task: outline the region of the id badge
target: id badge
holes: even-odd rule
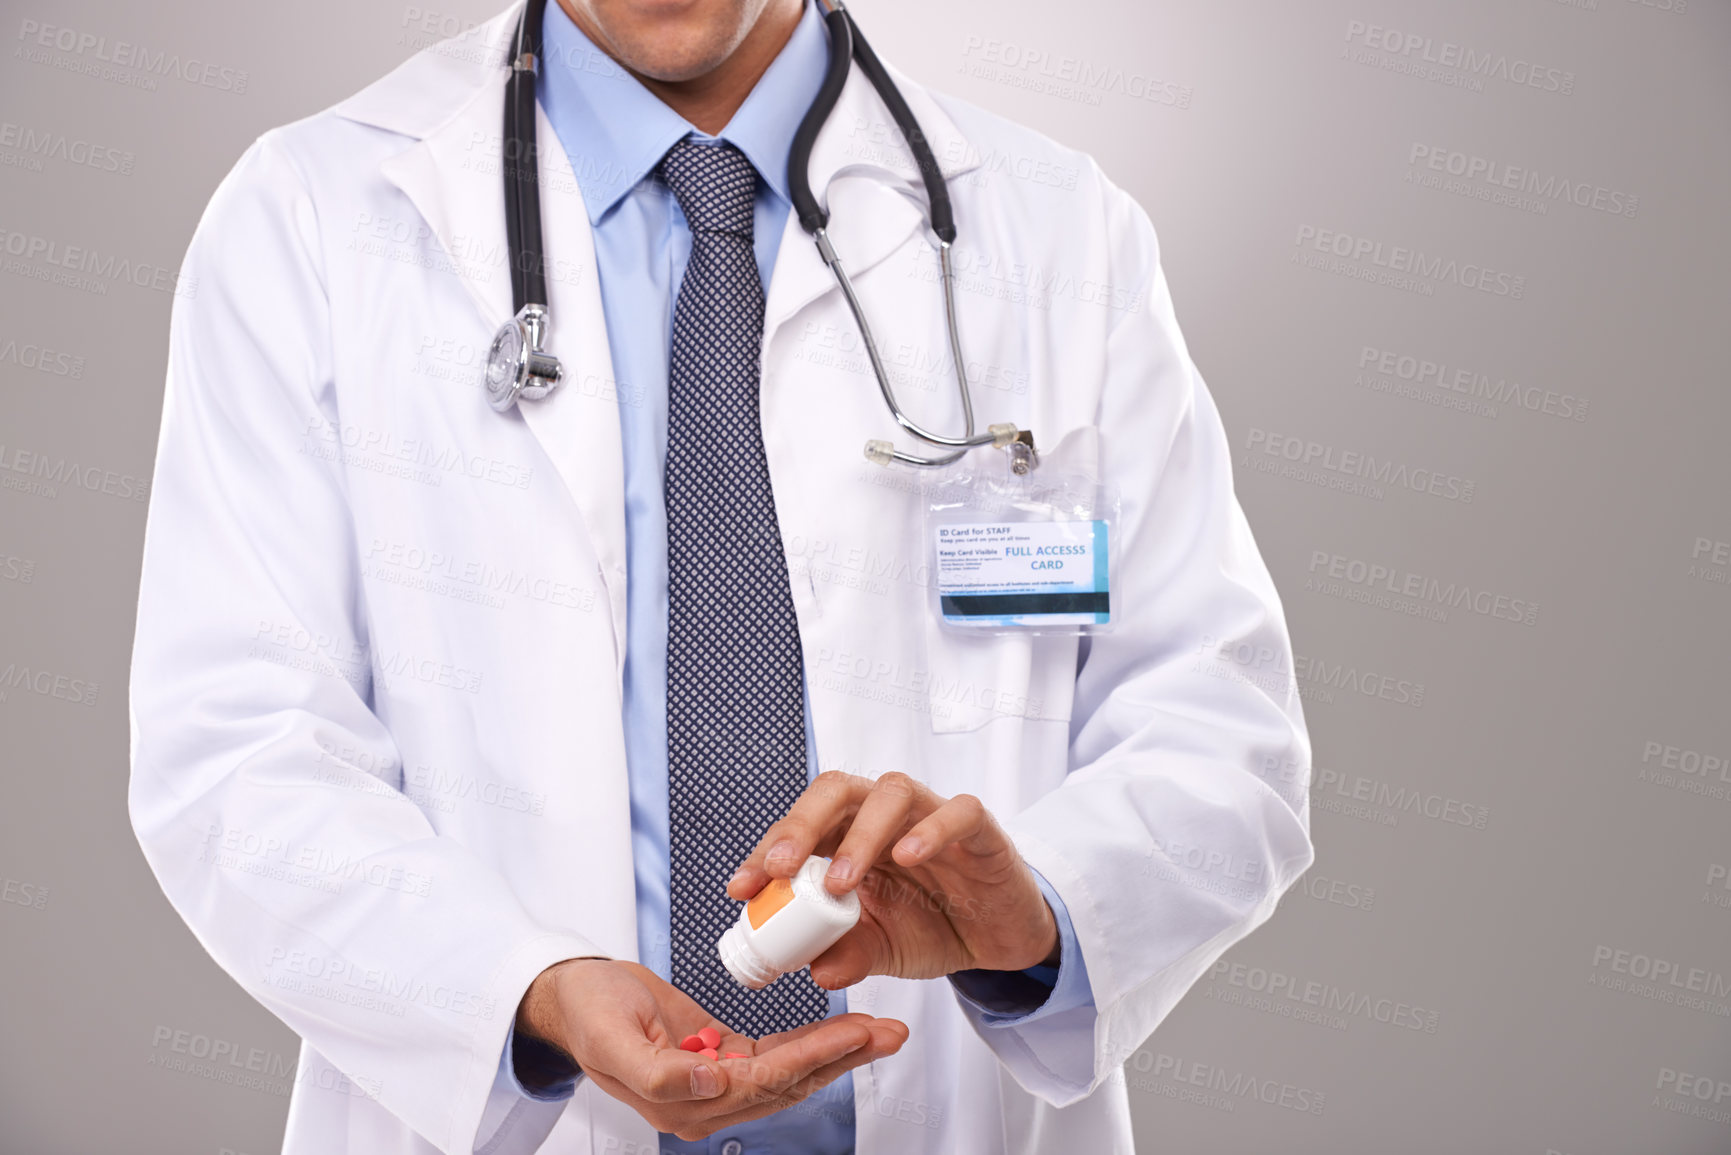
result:
[[[1083,520],[955,522],[936,526],[934,572],[938,588],[940,613],[946,623],[959,626],[1011,627],[1104,625],[1110,622],[1109,525],[1104,519]]]
[[[934,611],[946,628],[974,632],[1082,634],[1106,631],[1113,619],[1112,586],[1113,551],[1118,505],[1115,494],[1098,483],[1096,469],[1066,466],[1064,452],[1054,452],[1031,474],[1019,476],[1004,467],[996,454],[984,454],[970,468],[964,460],[928,491],[926,526]]]

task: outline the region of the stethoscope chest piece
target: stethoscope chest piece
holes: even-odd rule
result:
[[[545,397],[557,387],[562,377],[562,366],[558,359],[542,350],[547,324],[547,311],[541,304],[527,304],[498,330],[489,348],[485,371],[485,386],[489,403],[496,412],[506,412],[520,399],[536,400]]]

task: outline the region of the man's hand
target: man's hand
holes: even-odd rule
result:
[[[563,1048],[604,1091],[631,1107],[657,1130],[699,1140],[723,1128],[781,1110],[819,1090],[849,1070],[896,1052],[907,1039],[909,1029],[899,1021],[858,1014],[839,1016],[759,1040],[736,1034],[684,994],[640,964],[610,959],[571,959],[546,969],[535,979],[518,1008],[517,1029]],[[749,1058],[710,1060],[678,1048],[678,1041],[709,1026],[722,1033],[719,1053],[742,1052]]]
[[[811,853],[832,857],[826,888],[835,895],[857,888],[863,909],[860,924],[811,964],[813,979],[828,990],[850,986],[872,973],[908,978],[936,978],[967,969],[1017,970],[1057,962],[1057,923],[1028,865],[979,799],[966,793],[947,800],[901,772],[890,772],[875,780],[832,771],[819,774],[782,820],[773,825],[727,885],[734,899],[748,900],[773,878],[790,878]]]

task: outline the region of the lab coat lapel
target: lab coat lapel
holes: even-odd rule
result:
[[[507,45],[521,5],[515,5],[471,33],[479,51],[457,54],[423,53],[338,108],[346,116],[423,138],[384,163],[384,174],[410,198],[448,254],[498,254],[497,260],[453,262],[490,331],[512,314],[498,156]],[[564,384],[549,397],[516,408],[559,474],[586,527],[608,594],[616,644],[616,676],[622,676],[626,603],[623,468],[616,395],[589,225],[568,158],[542,111],[536,110],[551,330],[547,344],[564,364]],[[902,248],[926,223],[926,197],[916,166],[876,92],[856,67],[815,142],[809,168],[811,185],[832,213],[828,232],[850,275],[858,278]],[[765,349],[770,348],[777,328],[837,285],[791,213],[766,298]],[[977,166],[979,158],[935,100],[892,70],[948,181]],[[765,424],[775,419],[766,390]]]
[[[546,398],[517,406],[559,471],[587,526],[610,600],[619,677],[623,675],[626,621],[626,540],[622,437],[618,405],[630,401],[619,396],[608,340],[590,223],[570,161],[539,103],[536,110],[544,253],[551,325],[548,346],[565,368],[561,386]],[[502,229],[502,190],[497,190],[501,207],[497,215]]]
[[[477,402],[476,420],[523,420],[553,463],[586,527],[607,593],[615,634],[616,675],[622,676],[626,609],[624,508],[622,452],[617,399],[588,219],[567,157],[544,113],[537,105],[537,137],[550,328],[547,348],[563,362],[563,384],[545,399],[520,402],[513,413],[499,418]],[[490,332],[513,314],[498,149],[476,145],[499,140],[505,73],[501,68],[486,78],[468,104],[419,142],[384,163],[384,174],[410,198],[448,254],[487,257],[453,261]]]

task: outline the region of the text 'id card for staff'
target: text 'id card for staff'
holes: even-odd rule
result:
[[[939,610],[945,622],[965,626],[1056,626],[1103,625],[1110,620],[1108,573],[1108,524],[1104,519],[981,523],[953,522],[934,526]]]

